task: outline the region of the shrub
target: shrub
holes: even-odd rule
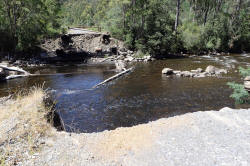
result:
[[[229,82],[228,84],[231,89],[233,89],[233,93],[230,97],[234,99],[237,104],[241,104],[248,103],[250,102],[249,99],[249,95],[248,91],[246,91],[243,84],[238,84],[234,82]]]
[[[233,88],[233,92],[231,96],[230,97],[234,99],[237,104],[239,104],[250,103],[250,98],[249,98],[250,96],[247,90],[245,89],[243,84],[239,84],[234,82],[230,82],[226,84],[229,86],[232,90]],[[250,68],[244,69],[246,68],[239,67],[239,71],[241,76],[246,77],[246,76],[250,76]]]

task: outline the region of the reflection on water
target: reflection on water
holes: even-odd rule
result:
[[[5,96],[10,91],[14,89],[27,88],[31,86],[45,82],[45,86],[53,89],[57,103],[57,108],[65,123],[68,131],[91,132],[97,132],[109,129],[114,129],[121,126],[126,127],[155,120],[163,117],[167,117],[195,111],[216,110],[226,106],[230,107],[234,107],[234,101],[229,98],[231,91],[226,84],[229,81],[240,81],[238,74],[234,72],[238,66],[248,66],[250,61],[250,56],[246,54],[244,55],[218,56],[214,57],[207,56],[178,59],[172,59],[147,63],[135,64],[136,68],[133,72],[103,87],[97,89],[91,90],[94,85],[115,74],[114,70],[114,66],[108,65],[89,66],[85,65],[80,67],[66,66],[68,67],[49,67],[37,69],[30,69],[31,72],[42,74],[56,74],[54,75],[47,75],[11,80],[5,83],[0,83],[0,96]],[[200,67],[204,69],[209,65],[214,65],[221,68],[226,68],[231,72],[219,78],[210,77],[204,78],[169,78],[162,76],[161,71],[164,67],[168,67],[178,70],[191,70]]]

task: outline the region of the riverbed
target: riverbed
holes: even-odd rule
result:
[[[250,65],[250,54],[230,54],[232,55],[214,56],[195,56],[187,58],[181,58],[161,60],[145,63],[137,63],[131,64],[136,68],[133,72],[110,83],[104,86],[94,89],[92,87],[115,74],[115,66],[110,64],[104,65],[82,65],[74,66],[70,65],[60,66],[48,66],[40,68],[27,68],[31,73],[40,74],[41,76],[22,78],[0,83],[0,97],[8,95],[10,92],[17,91],[24,88],[29,88],[35,85],[44,85],[44,88],[48,88],[53,92],[56,103],[56,108],[64,121],[67,131],[72,132],[84,132],[89,133],[115,129],[119,127],[127,127],[149,122],[162,118],[169,117],[186,113],[191,112],[211,110],[218,110],[224,107],[236,108],[234,101],[229,97],[232,91],[226,84],[231,81],[241,82],[242,81],[237,72],[238,66],[246,67]],[[161,74],[162,69],[166,67],[176,70],[191,70],[199,68],[205,69],[208,65],[213,65],[219,68],[227,69],[229,73],[217,77],[195,78],[191,78],[167,77]]]

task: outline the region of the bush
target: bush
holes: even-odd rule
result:
[[[237,104],[239,104],[250,103],[249,99],[249,95],[248,91],[246,91],[243,84],[238,84],[234,82],[229,82],[228,84],[231,89],[233,89],[233,93],[230,97],[234,99]]]
[[[232,90],[233,88],[233,93],[230,97],[234,99],[237,104],[239,104],[250,103],[250,99],[249,96],[250,98],[249,92],[245,89],[243,84],[238,84],[234,82],[230,82],[226,84],[229,86]],[[240,67],[239,69],[240,75],[244,77],[249,76],[250,76],[250,68],[245,69],[245,68]]]

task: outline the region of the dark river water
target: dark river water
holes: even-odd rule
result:
[[[11,91],[23,88],[28,88],[35,85],[44,84],[45,88],[51,88],[57,102],[56,107],[60,114],[69,132],[97,132],[114,129],[118,127],[127,127],[156,120],[160,118],[173,116],[195,111],[218,110],[224,107],[235,107],[233,100],[229,97],[232,91],[226,84],[228,81],[241,81],[236,71],[238,66],[246,67],[250,65],[250,54],[244,54],[240,55],[214,56],[206,56],[177,59],[160,60],[154,62],[133,64],[136,69],[131,73],[97,89],[91,90],[92,87],[115,74],[114,65],[93,65],[71,66],[57,67],[55,66],[27,69],[33,73],[48,74],[54,74],[12,80],[0,83],[0,96],[6,96]],[[229,70],[229,73],[220,77],[194,78],[167,78],[161,74],[162,69],[166,67],[178,70],[192,70],[200,67],[204,69],[209,65],[212,65]]]

